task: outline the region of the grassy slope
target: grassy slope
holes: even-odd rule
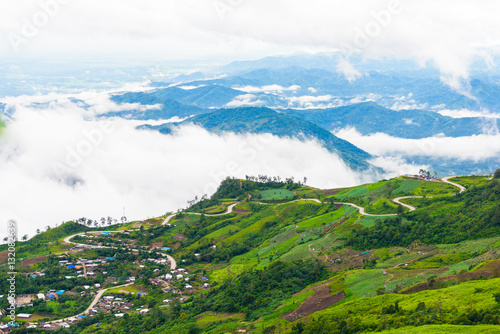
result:
[[[408,248],[392,247],[375,250],[361,259],[358,253],[342,247],[344,238],[354,226],[372,226],[375,220],[370,217],[360,217],[356,210],[348,206],[333,210],[326,204],[297,201],[297,202],[273,205],[259,205],[251,203],[240,204],[236,207],[250,212],[242,214],[207,218],[207,234],[198,240],[189,238],[183,241],[180,248],[173,251],[174,258],[180,259],[204,243],[211,241],[221,250],[231,242],[243,242],[263,233],[266,238],[244,254],[233,256],[227,264],[207,263],[190,264],[195,268],[206,269],[211,281],[221,282],[226,279],[230,279],[247,269],[264,267],[278,259],[289,261],[299,259],[316,258],[326,262],[333,271],[331,276],[337,276],[337,280],[331,284],[331,293],[345,291],[348,297],[346,301],[318,313],[330,316],[334,316],[350,310],[363,321],[377,318],[381,307],[395,300],[405,300],[400,305],[406,310],[410,310],[418,300],[441,301],[448,307],[458,307],[458,300],[443,291],[451,291],[465,300],[471,297],[471,285],[482,284],[480,288],[490,293],[494,290],[493,285],[500,283],[497,279],[466,283],[440,290],[431,290],[408,295],[392,294],[376,296],[378,289],[383,288],[387,292],[424,282],[433,277],[444,277],[468,270],[486,261],[497,258],[495,250],[500,247],[499,237],[429,247],[414,245]],[[297,193],[302,196],[311,194],[318,198],[333,198],[337,200],[357,198],[374,211],[378,202],[396,196],[422,194],[430,197],[447,196],[455,190],[447,184],[400,178],[341,190],[332,195],[332,191],[301,187]],[[280,324],[288,328],[292,325],[278,316],[298,307],[311,293],[305,292],[282,301],[282,307],[265,316],[262,321],[256,323],[258,329],[273,324]],[[176,226],[168,230],[157,240],[165,240],[169,244],[175,241],[173,237],[187,228],[200,229],[198,216],[187,215],[187,219],[175,219],[170,222]],[[54,229],[50,234],[42,233],[37,239],[44,240],[61,238],[74,232]],[[474,295],[476,307],[492,307],[491,297]],[[362,269],[365,262],[360,259],[377,260],[375,269]],[[483,179],[473,178],[459,178],[465,183],[488,182]],[[239,327],[240,317],[229,317],[223,321],[234,322],[235,328]],[[342,264],[333,264],[327,260],[342,257]],[[201,316],[197,322],[204,327],[210,315],[205,322]],[[408,262],[408,267],[392,267]],[[384,269],[389,275],[381,275]],[[439,333],[435,327],[429,328]],[[275,196],[277,190],[271,190]]]

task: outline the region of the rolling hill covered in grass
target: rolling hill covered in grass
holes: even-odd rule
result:
[[[48,241],[61,249],[54,254],[68,259],[106,257],[114,258],[107,265],[121,283],[129,274],[136,277],[135,283],[125,288],[113,288],[106,275],[98,275],[90,281],[111,287],[108,294],[128,299],[128,292],[148,294],[131,298],[136,309],[147,308],[149,312],[122,311],[126,316],[115,317],[116,311],[104,312],[71,325],[71,333],[103,333],[111,331],[133,333],[302,333],[500,333],[500,182],[488,176],[464,176],[451,179],[467,189],[461,193],[458,187],[439,179],[429,181],[417,178],[401,177],[349,188],[323,189],[309,187],[294,181],[264,176],[242,179],[229,178],[223,181],[213,196],[201,199],[187,210],[143,222],[135,222],[110,229],[116,233],[88,236],[94,229],[70,222],[36,236],[37,242]],[[20,282],[25,293],[35,293],[46,285],[71,288],[64,277],[69,269],[61,268],[53,255],[22,269],[21,273],[44,272],[52,276],[39,281],[34,278],[23,278]],[[147,262],[163,246],[177,262],[177,268],[170,272],[184,274],[183,279],[166,279],[163,269]],[[87,238],[78,235],[75,240],[92,245],[102,245],[100,249],[75,249],[61,240],[69,235],[87,232]],[[57,314],[63,314],[64,306],[57,299],[48,306]],[[30,249],[32,242],[18,243],[20,252]],[[80,308],[89,305],[92,294],[80,300]],[[403,208],[395,202],[396,197],[413,209]],[[161,277],[167,285],[156,285],[152,282]],[[81,277],[78,282],[90,282]]]

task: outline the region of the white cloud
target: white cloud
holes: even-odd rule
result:
[[[344,104],[343,100],[330,95],[324,95],[316,96],[305,95],[301,96],[295,96],[288,98],[289,103],[288,108],[307,109],[321,109],[338,107]]]
[[[133,58],[184,59],[203,58],[212,56],[243,59],[263,57],[272,54],[305,51],[311,52],[341,50],[350,44],[367,59],[390,57],[414,60],[423,66],[433,65],[440,70],[443,82],[466,94],[470,63],[477,58],[492,66],[491,54],[498,53],[500,37],[499,21],[496,14],[500,11],[500,2],[493,0],[474,2],[463,0],[423,0],[418,2],[377,0],[369,1],[279,0],[272,1],[178,0],[167,1],[145,0],[140,2],[129,0],[109,0],[105,2],[94,0],[68,2],[60,7],[48,21],[27,37],[21,36],[25,20],[33,22],[33,17],[44,10],[36,0],[6,1],[0,3],[0,35],[16,34],[28,40],[19,47],[21,57],[31,57],[60,55],[127,55]],[[0,41],[0,55],[7,57],[16,56],[7,37]],[[356,69],[340,65],[352,79],[357,76]],[[395,3],[398,8],[392,11]]]
[[[397,110],[421,110],[425,109],[429,106],[428,105],[424,103],[419,103],[415,100],[413,99],[413,95],[414,94],[410,93],[406,96],[402,96],[396,97],[394,99],[394,103],[390,108],[390,109]]]
[[[456,118],[466,118],[470,117],[487,118],[500,118],[500,114],[496,113],[492,113],[486,110],[479,111],[475,111],[466,109],[453,110],[446,109],[442,110],[439,110],[438,113],[444,116],[446,116]]]
[[[206,85],[193,86],[187,85],[183,85],[185,86],[177,86],[180,88],[186,90],[190,90],[203,87]]]
[[[261,87],[249,86],[237,87],[233,87],[233,89],[235,89],[250,93],[257,93],[261,92],[268,93],[282,93],[285,91],[295,91],[301,88],[301,87],[297,85],[293,85],[289,87],[284,87],[280,85],[275,84],[273,85],[266,85]]]
[[[256,96],[252,94],[242,94],[244,95],[239,95],[234,98],[233,100],[226,104],[226,107],[231,107],[250,106],[260,106],[264,105],[264,101],[257,99],[256,101]]]
[[[420,139],[409,139],[393,137],[387,134],[379,133],[363,136],[354,128],[339,130],[336,135],[343,139],[347,140],[362,149],[374,155],[381,156],[399,156],[403,155],[408,156],[422,156],[452,158],[462,160],[471,160],[475,162],[494,157],[500,156],[500,134],[496,133],[453,138],[451,137],[438,136]]]
[[[105,110],[93,108],[89,111],[75,105],[53,103],[36,109],[25,105],[21,96],[16,103],[13,99],[9,102],[17,107],[1,139],[0,152],[0,221],[18,219],[20,234],[28,233],[31,237],[35,229],[84,216],[97,219],[103,216],[121,217],[123,206],[129,219],[144,219],[148,217],[157,216],[186,205],[186,201],[200,195],[214,191],[220,180],[229,175],[240,177],[261,174],[302,177],[307,176],[311,185],[322,187],[349,186],[376,179],[373,175],[354,173],[337,157],[316,143],[275,137],[271,135],[238,135],[234,134],[216,135],[194,126],[185,126],[172,135],[163,135],[154,131],[136,130],[137,121],[119,119],[104,120],[93,117]],[[93,98],[89,97],[85,102],[89,104]],[[97,103],[101,103],[101,99],[93,99]]]
[[[353,82],[355,81],[359,78],[363,76],[359,71],[355,69],[353,65],[344,57],[340,57],[340,59],[337,65],[337,71],[345,76],[346,78],[349,82]]]

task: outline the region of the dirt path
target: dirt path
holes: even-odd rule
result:
[[[324,238],[320,240],[316,240],[316,241],[309,244],[308,247],[309,251],[314,252],[320,252],[312,249],[311,250],[311,245],[312,245],[319,242],[324,240],[328,238],[327,237],[331,234],[326,234]]]
[[[82,265],[85,279],[87,279],[87,273],[86,266],[85,262],[78,261],[78,263]]]

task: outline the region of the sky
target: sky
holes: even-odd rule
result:
[[[141,0],[2,0],[0,4],[0,68],[7,68],[6,79],[13,73],[20,77],[17,64],[27,60],[39,65],[47,61],[68,63],[95,62],[119,63],[195,62],[199,65],[222,65],[234,60],[246,60],[281,54],[336,52],[337,69],[351,81],[362,75],[349,59],[354,56],[370,59],[392,59],[411,60],[419,66],[437,69],[444,83],[467,96],[472,64],[496,70],[495,58],[500,50],[500,2],[494,0],[478,1],[330,0]],[[171,137],[137,130],[135,122],[117,119],[106,122],[95,116],[110,111],[124,110],[109,100],[109,91],[90,88],[72,94],[91,106],[85,109],[60,92],[30,96],[4,97],[0,101],[14,107],[15,112],[0,140],[0,222],[15,219],[20,222],[20,232],[32,236],[35,229],[84,216],[97,219],[103,216],[121,217],[124,207],[130,219],[142,219],[185,207],[187,199],[213,192],[220,179],[229,174],[241,176],[263,174],[301,177],[308,176],[310,184],[323,187],[347,186],[375,180],[377,176],[353,172],[336,156],[328,152],[315,142],[302,142],[265,135],[214,135],[196,127],[185,127]],[[426,166],[408,165],[397,156],[419,149],[428,149],[424,153],[434,157],[484,159],[500,152],[498,133],[458,139],[442,138],[403,140],[380,134],[362,136],[354,129],[345,129],[337,134],[379,157],[372,163],[386,168],[388,177],[414,171]],[[235,106],[252,101],[255,88],[247,87],[247,93],[232,101]],[[299,96],[296,103],[304,106],[311,101]],[[78,149],[86,151],[83,157],[74,154]],[[141,85],[122,90],[144,89]],[[270,86],[262,89],[270,92],[277,87]]]
[[[89,0],[5,0],[0,3],[0,58],[7,59],[55,57],[72,58],[119,58],[176,60],[181,59],[207,59],[220,62],[237,59],[254,59],[271,55],[297,52],[342,51],[346,56],[339,64],[339,69],[353,80],[360,74],[350,64],[347,57],[355,53],[370,58],[389,57],[412,60],[423,66],[435,67],[440,70],[442,80],[456,89],[465,89],[471,63],[475,60],[494,67],[491,57],[499,51],[500,33],[498,17],[500,2],[493,0],[480,1],[434,0],[411,1],[397,0],[357,0],[347,1],[315,0],[170,0],[166,1],[148,0],[109,0],[105,1]]]

